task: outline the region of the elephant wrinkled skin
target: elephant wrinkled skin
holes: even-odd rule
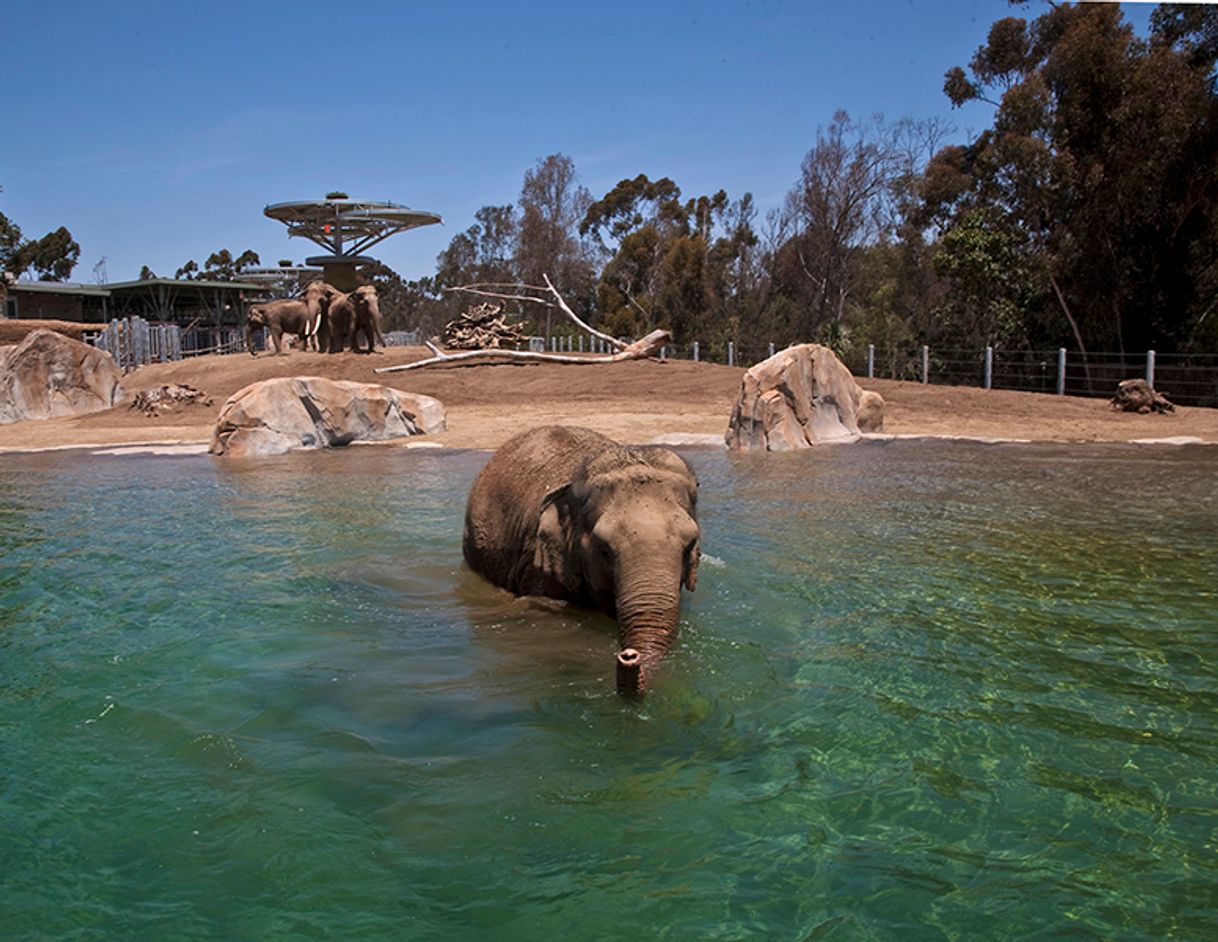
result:
[[[246,326],[246,342],[248,351],[254,356],[253,335],[255,328],[266,327],[269,333],[268,347],[277,355],[286,353],[283,338],[284,333],[296,334],[304,347],[316,332],[316,322],[311,320],[305,302],[293,299],[283,299],[264,303],[251,305],[248,311]]]
[[[542,595],[597,607],[616,617],[619,625],[618,686],[626,694],[642,692],[672,642],[677,628],[681,587],[694,590],[700,553],[700,531],[696,516],[697,480],[686,462],[672,451],[657,447],[627,447],[587,429],[552,426],[530,430],[508,441],[492,457],[470,489],[462,549],[471,568],[495,584],[519,595]]]
[[[347,294],[337,293],[330,297],[326,316],[329,338],[329,352],[341,352],[349,340],[352,352],[373,352],[377,341],[384,345],[377,292],[374,286],[364,285]],[[361,350],[359,338],[361,334],[367,339],[369,348],[365,351]]]

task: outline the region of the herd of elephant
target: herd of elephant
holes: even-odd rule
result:
[[[251,305],[248,311],[246,325],[246,343],[251,355],[256,355],[253,340],[255,328],[266,328],[268,332],[268,347],[276,354],[287,353],[283,334],[295,334],[304,348],[333,353],[340,352],[349,346],[353,352],[372,352],[378,342],[384,346],[378,298],[375,287],[364,285],[346,294],[323,281],[309,283],[300,299],[285,299]],[[362,349],[361,338],[367,342],[367,350]]]
[[[588,429],[550,426],[525,431],[499,448],[478,475],[468,497],[462,551],[469,566],[489,581],[520,596],[541,595],[603,610],[619,622],[615,670],[618,691],[627,696],[640,696],[653,681],[661,661],[673,642],[678,626],[681,589],[695,589],[702,542],[696,511],[698,482],[687,462],[667,448],[624,446]]]

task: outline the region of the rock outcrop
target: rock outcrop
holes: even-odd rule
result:
[[[356,441],[375,441],[443,431],[446,427],[445,407],[435,398],[398,391],[386,386],[305,376],[272,379],[249,384],[229,398],[220,411],[209,450],[211,454],[235,457],[249,457],[284,453],[291,450],[336,447]]]
[[[861,390],[849,370],[830,348],[815,344],[804,344],[788,348],[746,370],[725,438],[728,450],[758,450],[781,451],[804,448],[820,443],[856,440],[861,432],[881,431],[883,424],[883,399],[877,393]]]
[[[119,369],[109,354],[82,342],[49,330],[39,329],[30,333],[18,344],[0,348],[0,424],[30,419],[42,419],[87,413],[111,408],[124,398]]]

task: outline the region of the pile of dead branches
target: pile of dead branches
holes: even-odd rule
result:
[[[155,417],[185,404],[199,403],[206,407],[212,406],[212,400],[203,392],[188,385],[166,384],[136,393],[130,407],[150,417]]]
[[[476,350],[483,349],[498,349],[502,347],[511,347],[526,340],[528,336],[519,322],[508,323],[501,304],[481,303],[470,307],[455,320],[444,326],[442,338],[444,345],[450,349]]]
[[[1174,405],[1149,385],[1145,379],[1130,379],[1119,382],[1115,396],[1109,401],[1113,410],[1143,414],[1154,412],[1162,414],[1174,412]]]

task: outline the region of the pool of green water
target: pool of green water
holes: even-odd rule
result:
[[[613,623],[601,615],[510,598],[464,570],[459,551],[464,498],[485,454],[357,448],[243,464],[201,458],[7,457],[0,459],[0,938],[12,940],[535,939],[1213,939],[1218,906],[1218,449],[892,442],[759,457],[687,451],[700,477],[704,559],[697,592],[686,595],[680,640],[653,695],[634,705],[612,693]]]

